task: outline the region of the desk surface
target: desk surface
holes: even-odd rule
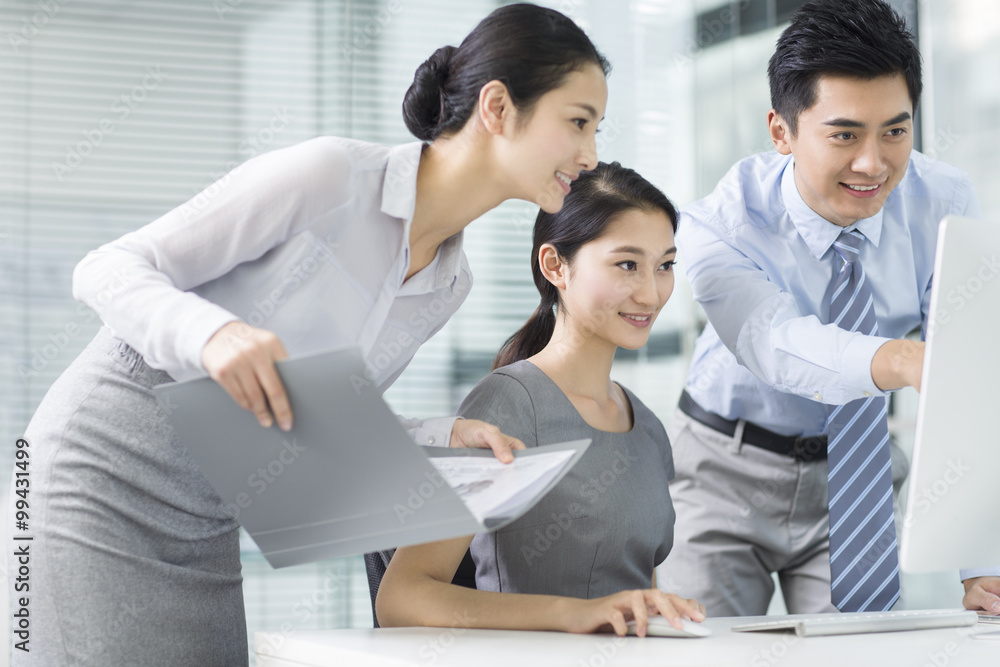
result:
[[[574,667],[700,665],[774,667],[778,665],[816,667],[842,667],[846,665],[869,665],[953,667],[959,665],[1000,665],[1000,640],[972,638],[975,633],[998,629],[994,626],[838,636],[799,638],[793,633],[755,633],[731,632],[731,626],[754,618],[713,618],[704,623],[714,631],[709,638],[691,639],[618,637],[611,635],[571,635],[566,633],[433,628],[354,629],[289,633],[256,632],[254,642],[257,667],[332,667],[340,665],[394,667],[433,665],[444,667],[529,667],[535,665],[565,665]]]

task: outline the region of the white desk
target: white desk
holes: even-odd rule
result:
[[[865,665],[929,667],[981,666],[1000,665],[1000,641],[993,639],[973,639],[971,635],[997,626],[826,637],[799,638],[792,633],[736,633],[729,630],[731,625],[752,620],[745,618],[716,618],[705,621],[715,634],[701,639],[619,638],[612,635],[572,635],[564,633],[428,628],[358,629],[288,633],[257,632],[254,639],[257,667],[349,667],[373,665],[388,667],[438,666],[447,667],[523,667],[561,665],[575,667],[696,665],[766,667],[837,667]]]

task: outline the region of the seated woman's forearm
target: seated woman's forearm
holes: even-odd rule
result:
[[[471,589],[451,584],[454,575],[473,538],[469,536],[397,549],[382,580],[376,602],[376,614],[382,627],[407,626],[464,627],[477,628],[548,630],[572,630],[586,601],[553,596],[500,593]]]
[[[380,588],[377,603],[377,615],[382,626],[424,626],[527,630],[544,630],[586,633],[610,629],[621,636],[627,633],[627,619],[635,618],[639,636],[645,633],[647,616],[660,613],[679,628],[681,617],[701,622],[705,617],[705,607],[694,600],[688,600],[655,589],[626,590],[597,599],[582,599],[544,595],[501,593],[468,589],[434,577],[412,573],[406,575],[396,574],[402,578]]]
[[[380,587],[376,603],[376,611],[380,627],[419,626],[541,630],[569,630],[565,623],[574,600],[553,596],[500,593],[470,589],[420,573],[387,572]]]

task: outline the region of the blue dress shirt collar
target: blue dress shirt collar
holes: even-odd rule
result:
[[[863,233],[865,237],[878,247],[881,234],[884,206],[872,217],[860,220],[847,227],[841,227],[825,219],[808,206],[799,192],[795,181],[794,158],[788,160],[781,178],[781,194],[789,217],[799,234],[805,242],[815,259],[820,259],[831,247],[842,232],[857,229]]]

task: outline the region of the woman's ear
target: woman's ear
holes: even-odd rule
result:
[[[478,106],[478,115],[485,129],[491,134],[501,135],[508,120],[513,117],[514,107],[507,88],[505,84],[498,80],[492,80],[483,86],[480,92]]]
[[[558,289],[566,289],[568,265],[559,255],[555,247],[551,244],[543,244],[539,249],[538,260],[540,270],[545,278]]]

